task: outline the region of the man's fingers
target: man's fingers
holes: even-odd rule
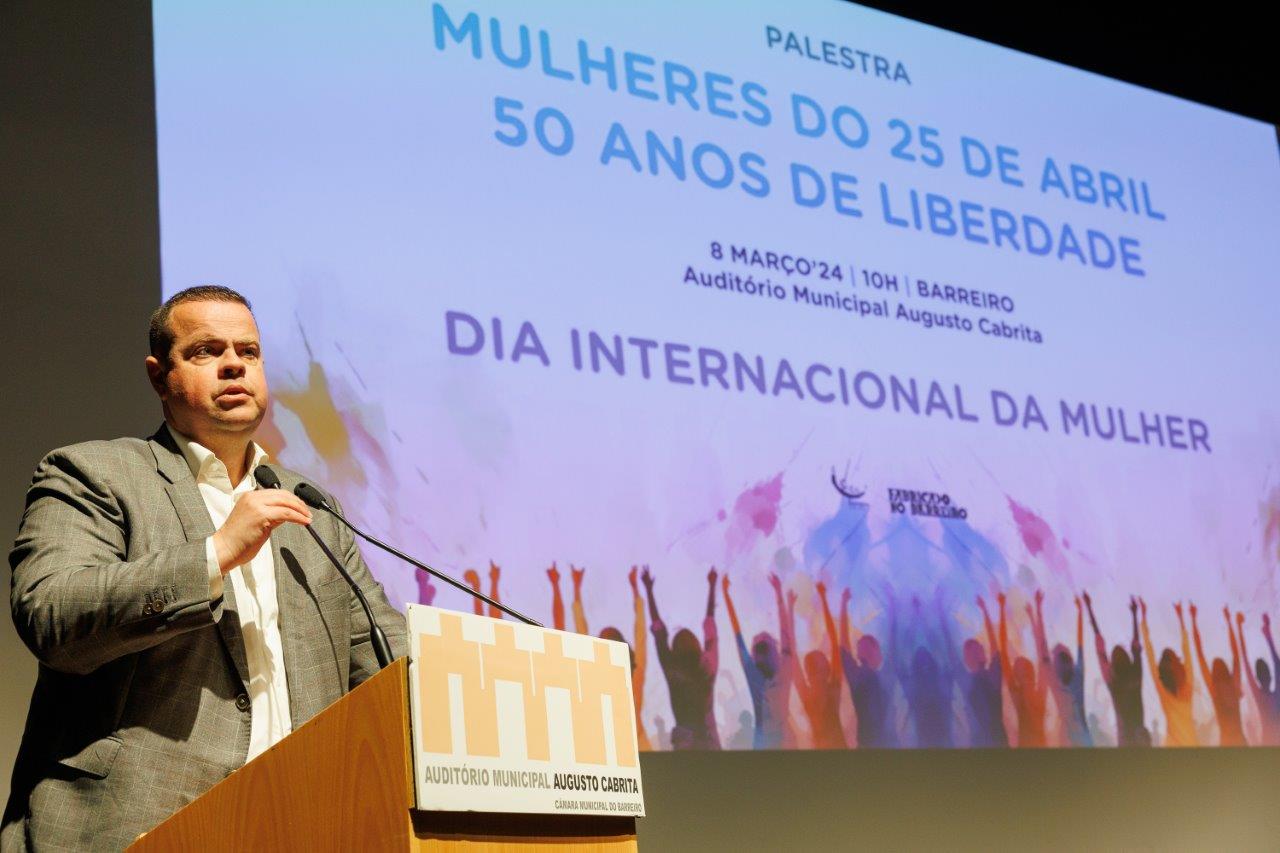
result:
[[[302,512],[292,507],[276,507],[268,516],[274,527],[284,523],[295,523],[305,525],[309,525],[312,519],[309,513]]]
[[[254,493],[264,496],[260,500],[264,506],[287,507],[310,517],[310,508],[298,497],[286,491],[276,489],[274,490],[264,490]]]
[[[288,522],[303,524],[310,524],[312,517],[312,513],[305,503],[290,493],[280,489],[254,491],[248,494],[237,503],[233,516],[238,515],[247,520],[257,517],[266,521],[273,527]]]

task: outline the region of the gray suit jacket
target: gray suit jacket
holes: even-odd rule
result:
[[[220,600],[210,601],[204,540],[215,531],[188,465],[163,426],[152,438],[88,442],[53,451],[37,466],[10,561],[12,569],[11,607],[17,630],[41,663],[0,833],[2,850],[119,850],[245,763],[250,736],[246,655],[231,584]],[[293,726],[302,724],[377,670],[367,622],[349,587],[302,528],[288,523],[273,532],[281,636]],[[406,653],[405,622],[368,571],[349,532],[321,511],[312,524],[363,589],[397,657]],[[274,465],[288,490],[301,478]]]

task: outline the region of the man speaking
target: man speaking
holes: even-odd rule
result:
[[[405,623],[368,571],[349,532],[325,514],[315,516],[290,492],[300,477],[277,467],[283,489],[257,489],[252,472],[267,455],[252,439],[269,402],[259,333],[247,299],[229,288],[204,285],[177,293],[152,315],[147,373],[162,405],[165,423],[151,438],[86,442],[50,452],[37,466],[12,553],[11,611],[19,634],[39,660],[39,672],[0,834],[3,853],[28,849],[118,850],[281,739],[378,669],[368,622],[346,582],[301,527],[311,524],[364,592],[397,657],[406,653]]]

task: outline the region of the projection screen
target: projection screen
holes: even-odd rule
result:
[[[276,459],[334,492],[357,524],[549,624],[625,639],[633,648],[641,745],[655,750],[1280,744],[1277,659],[1267,617],[1280,611],[1280,385],[1279,298],[1280,171],[1274,127],[850,4],[821,0],[794,3],[200,2],[153,5],[163,292],[203,283],[229,284],[252,299],[274,398],[259,440]],[[418,601],[471,610],[470,599],[377,552],[364,552],[395,605]]]

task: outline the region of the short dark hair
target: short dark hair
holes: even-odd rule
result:
[[[223,285],[199,285],[182,290],[172,296],[151,313],[149,328],[149,341],[150,353],[163,364],[168,365],[170,352],[174,339],[173,333],[169,326],[169,317],[175,307],[182,304],[193,302],[221,302],[242,304],[252,312],[252,307],[248,299],[237,291]]]

